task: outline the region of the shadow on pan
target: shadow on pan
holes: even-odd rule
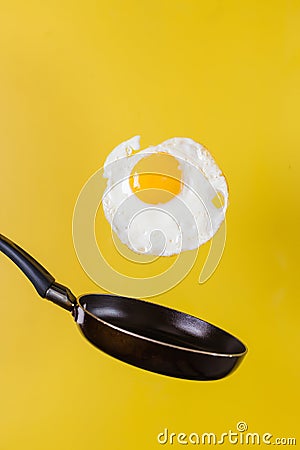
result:
[[[83,335],[96,347],[106,353],[122,361],[146,370],[173,377],[192,380],[214,380],[223,378],[237,368],[247,351],[245,345],[238,339],[221,329],[196,317],[156,304],[140,300],[112,295],[100,294],[87,294],[76,298],[68,288],[56,282],[53,276],[32,257],[17,245],[4,236],[0,234],[0,250],[12,260],[23,272],[32,283],[40,296],[49,300],[71,312]]]

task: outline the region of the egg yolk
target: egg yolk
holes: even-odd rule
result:
[[[129,181],[131,189],[138,198],[144,202],[150,204],[166,203],[181,192],[182,188],[182,173],[179,167],[179,163],[174,157],[167,153],[157,153],[145,157],[136,164],[130,176]]]

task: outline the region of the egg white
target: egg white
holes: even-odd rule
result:
[[[136,136],[117,146],[108,156],[104,165],[104,176],[107,180],[107,186],[102,199],[104,214],[120,240],[136,253],[166,256],[197,248],[212,238],[224,220],[228,202],[228,190],[225,178],[209,152],[200,144],[188,138],[172,138],[156,146],[152,146],[140,151],[140,137]],[[182,175],[182,190],[168,202],[153,205],[144,202],[132,192],[129,181],[134,166],[143,158],[156,153],[167,153],[177,159]],[[223,198],[223,206],[219,207],[214,205],[213,200],[219,192]]]

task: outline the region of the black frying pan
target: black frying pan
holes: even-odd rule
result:
[[[236,369],[246,353],[246,348],[243,343],[228,333],[217,327],[193,316],[159,305],[135,299],[104,294],[89,294],[81,296],[76,299],[69,289],[55,282],[54,278],[34,259],[18,246],[4,236],[0,234],[0,250],[10,258],[24,273],[32,283],[41,297],[45,298],[70,311],[85,337],[94,345],[101,350],[118,359],[138,367],[161,374],[185,379],[198,380],[216,380],[224,377]]]

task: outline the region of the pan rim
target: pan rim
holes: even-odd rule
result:
[[[170,308],[163,305],[136,299],[128,297],[123,297],[130,300],[134,300],[140,302],[146,303],[150,303],[161,308],[182,314],[191,317],[195,319],[200,320],[210,326],[220,330],[226,334],[240,343],[245,350],[239,353],[221,353],[195,349],[191,348],[183,347],[175,344],[171,344],[138,334],[120,327],[104,320],[89,311],[81,305],[80,300],[85,297],[90,296],[103,296],[108,295],[114,297],[121,297],[116,295],[112,294],[88,293],[90,294],[83,294],[76,298],[77,306],[90,316],[96,320],[111,328],[115,329],[125,334],[127,334],[146,341],[180,350],[194,353],[207,355],[216,357],[233,358],[238,358],[246,355],[248,351],[247,346],[237,338],[231,334],[224,330],[204,320],[181,311]]]

